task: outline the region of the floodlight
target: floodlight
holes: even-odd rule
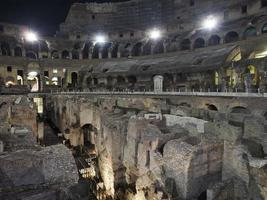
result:
[[[162,37],[162,35],[161,31],[157,29],[154,29],[150,31],[149,34],[150,39],[156,40]]]
[[[34,42],[38,41],[38,37],[37,34],[31,31],[29,31],[25,33],[25,37],[26,41],[30,42]]]
[[[218,23],[217,17],[216,19],[214,16],[209,16],[203,21],[202,26],[202,27],[206,29],[211,30],[217,27]]]

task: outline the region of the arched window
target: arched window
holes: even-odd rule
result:
[[[32,51],[30,51],[26,53],[26,57],[30,59],[35,59],[35,61],[38,57],[36,53]]]
[[[16,47],[14,50],[14,52],[15,56],[20,57],[22,56],[22,51],[21,47]]]
[[[191,46],[191,41],[189,39],[184,39],[181,43],[180,45],[180,49],[183,50],[190,50]]]
[[[53,50],[51,53],[52,60],[53,59],[59,59],[59,55],[57,50]]]
[[[256,36],[257,35],[257,31],[255,27],[248,27],[244,32],[243,38],[245,39]]]
[[[130,54],[131,45],[132,44],[128,43],[122,48],[122,55],[120,56],[124,57],[128,57]]]
[[[267,23],[265,23],[262,28],[262,32],[263,34],[267,33]]]
[[[76,87],[78,83],[78,76],[77,72],[72,72],[71,75],[71,82],[73,87]]]
[[[132,56],[141,56],[142,52],[142,43],[140,42],[136,44],[133,46],[132,52]]]
[[[117,79],[117,83],[120,84],[124,84],[125,82],[125,78],[121,76],[118,76]]]
[[[164,53],[164,48],[163,41],[158,41],[156,45],[155,44],[154,52],[152,53],[157,54]]]
[[[46,41],[41,41],[39,42],[40,46],[40,51],[43,52],[48,52],[49,50],[48,45]]]
[[[118,52],[119,44],[113,44],[112,49],[112,58],[117,58]]]
[[[239,37],[238,33],[233,31],[229,32],[228,32],[225,37],[225,43],[229,43],[238,41]]]
[[[66,50],[65,49],[62,53],[62,59],[70,59],[70,53]]]
[[[209,39],[208,44],[209,46],[218,45],[220,44],[220,37],[217,35],[212,35]]]
[[[11,53],[9,44],[5,42],[2,42],[1,45],[1,49],[3,57],[4,56],[11,56]]]
[[[89,57],[90,47],[91,49],[92,44],[90,43],[86,43],[84,46],[83,50],[82,51],[82,55],[83,59],[88,59]]]
[[[93,53],[92,58],[96,58],[95,59],[99,58],[99,56],[100,44],[96,43],[93,49]]]
[[[194,44],[194,48],[201,48],[205,47],[205,40],[203,38],[199,38],[195,40]]]
[[[151,53],[151,48],[152,46],[151,41],[149,41],[144,45],[143,50],[143,55],[150,55]]]
[[[102,58],[108,58],[108,56],[109,48],[110,48],[112,44],[111,43],[107,43],[103,46],[102,53]]]
[[[72,53],[72,59],[78,60],[79,58],[79,52],[77,50],[73,50]]]

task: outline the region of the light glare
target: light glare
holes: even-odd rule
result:
[[[39,39],[38,38],[37,34],[31,31],[27,32],[25,34],[25,39],[30,42],[35,42]]]
[[[204,20],[202,25],[203,27],[204,28],[210,30],[211,30],[217,27],[218,23],[218,21],[215,17],[211,16],[208,17]]]
[[[160,38],[161,38],[161,31],[157,29],[153,29],[155,30],[151,30],[149,34],[149,37],[154,40],[156,40]]]
[[[101,35],[97,35],[95,38],[95,42],[97,43],[101,43],[102,44],[106,42],[106,40],[105,36]]]

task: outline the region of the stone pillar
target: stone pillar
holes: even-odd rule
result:
[[[119,50],[117,53],[117,58],[121,58],[121,52]]]
[[[112,57],[112,49],[110,47],[108,50],[108,58],[111,59]]]
[[[26,57],[26,52],[25,48],[22,48],[22,57]]]
[[[11,56],[13,56],[14,58],[15,54],[15,50],[13,49],[11,49]]]
[[[153,79],[154,83],[154,92],[158,92],[156,93],[161,92],[163,91],[163,81],[164,77],[161,75],[156,75],[156,77],[155,75]]]
[[[79,59],[81,60],[83,56],[82,57],[82,53],[83,52],[79,51]]]
[[[0,140],[0,153],[4,152],[4,145],[3,141]]]

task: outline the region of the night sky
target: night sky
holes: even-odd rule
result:
[[[37,31],[40,34],[45,36],[49,35],[53,35],[59,28],[59,24],[64,21],[67,15],[69,9],[71,5],[75,2],[100,2],[98,3],[107,2],[112,2],[127,1],[125,0],[0,0],[0,22],[4,22],[25,25],[29,25],[32,29]]]

